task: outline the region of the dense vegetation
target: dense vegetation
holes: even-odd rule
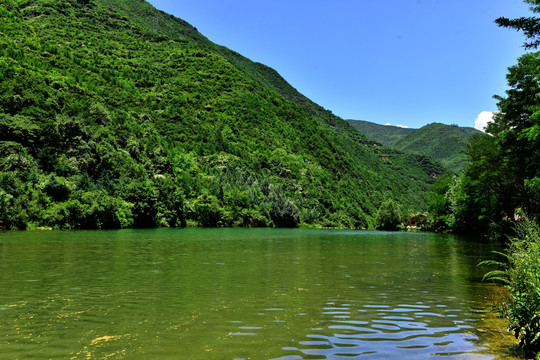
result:
[[[447,168],[458,174],[465,166],[465,157],[464,152],[471,136],[481,134],[481,132],[471,127],[460,127],[452,125],[447,125],[439,123],[431,123],[420,128],[400,139],[391,146],[402,151],[426,155],[441,163]]]
[[[388,201],[383,202],[380,207],[376,214],[375,221],[376,229],[381,230],[394,231],[398,229],[402,222],[402,218],[401,213],[399,209],[399,205],[391,200],[386,200]]]
[[[463,173],[457,178],[441,177],[430,202],[430,212],[442,227],[450,228],[458,232],[495,235],[508,233],[514,221],[521,219],[524,215],[534,220],[540,217],[540,148],[540,103],[537,95],[540,91],[540,52],[530,52],[519,58],[518,63],[510,68],[507,77],[510,88],[506,97],[497,97],[499,110],[493,122],[488,125],[485,134],[472,137],[466,151],[467,165]]]
[[[375,124],[364,121],[348,120],[349,123],[368,137],[390,147],[409,153],[416,153],[428,156],[437,161],[456,174],[462,171],[465,166],[465,156],[464,152],[471,136],[480,134],[481,132],[473,128],[467,127],[459,127],[455,125],[447,125],[439,123],[432,123],[424,126],[419,129],[415,129],[401,128],[393,126],[387,126]]]
[[[505,262],[493,261],[484,261],[482,265],[497,265],[499,269],[486,273],[486,278],[503,282],[508,290],[500,305],[500,312],[509,322],[509,330],[513,332],[520,345],[525,351],[527,358],[534,357],[540,350],[540,227],[537,222],[525,219],[516,225],[516,235],[511,238],[510,245],[504,254]]]
[[[347,120],[347,122],[367,137],[381,143],[382,145],[390,147],[394,145],[397,141],[409,134],[415,131],[417,129],[399,127],[395,126],[386,125],[382,125],[362,120]]]
[[[9,0],[0,3],[0,210],[0,227],[21,229],[42,226],[61,228],[112,228],[198,225],[207,226],[296,226],[301,223],[321,226],[372,227],[379,204],[389,199],[399,203],[404,213],[424,210],[430,185],[444,169],[424,156],[407,154],[385,148],[368,140],[344,121],[303,97],[272,69],[253,62],[230,50],[210,42],[184,21],[156,10],[145,1],[97,0]],[[153,17],[160,19],[153,29]]]

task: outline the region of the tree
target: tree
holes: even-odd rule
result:
[[[514,218],[514,212],[519,202],[516,186],[519,182],[509,168],[511,164],[505,156],[498,143],[496,137],[486,135],[474,136],[467,147],[466,153],[468,164],[462,176],[454,189],[454,202],[453,209],[455,220],[453,230],[462,233],[487,234],[492,230],[499,231],[493,228],[494,224],[498,226],[509,220]]]
[[[509,225],[515,218],[517,210],[523,210],[527,216],[534,219],[540,216],[540,135],[540,102],[537,97],[540,92],[540,52],[529,52],[520,57],[517,64],[509,68],[507,79],[509,87],[505,96],[495,96],[499,110],[494,117],[494,121],[487,126],[486,134],[472,139],[467,149],[468,162],[461,183],[456,192],[456,229],[461,231],[486,233],[491,230],[501,231],[500,225]],[[496,19],[499,25],[525,31],[526,37],[534,40],[524,45],[529,48],[537,47],[540,43],[540,19],[533,17],[510,20],[505,18]],[[540,0],[525,1],[530,4],[533,12],[540,12]]]
[[[493,123],[488,125],[486,131],[495,137],[503,155],[506,169],[506,175],[512,182],[516,200],[515,207],[522,207],[530,217],[538,218],[538,199],[534,194],[534,187],[529,186],[538,182],[540,175],[540,124],[540,103],[537,98],[540,91],[540,51],[526,54],[520,58],[518,64],[510,68],[507,78],[511,89],[507,91],[507,98],[497,97],[499,101],[498,105],[499,111]]]
[[[443,175],[437,179],[437,180],[432,186],[432,192],[428,198],[428,211],[430,216],[432,228],[436,231],[444,231],[449,229],[453,223],[453,209],[452,204],[453,196],[450,196],[452,190],[454,186],[454,178],[449,175]]]
[[[530,41],[524,44],[526,48],[537,48],[540,44],[540,19],[536,17],[523,17],[515,19],[509,19],[505,17],[500,17],[495,21],[499,26],[509,28],[513,28],[519,31],[523,31],[526,36]],[[540,0],[526,0],[525,2],[529,4],[532,12],[539,13],[540,11]]]
[[[383,230],[392,231],[396,230],[401,223],[401,216],[398,204],[390,199],[382,203],[380,207],[377,212],[375,220],[377,230]]]
[[[292,228],[297,227],[300,221],[300,214],[296,205],[289,199],[283,195],[281,187],[272,187],[269,194],[268,199],[270,203],[270,216],[273,222],[276,227]]]

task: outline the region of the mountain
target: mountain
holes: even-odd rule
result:
[[[418,153],[429,156],[451,170],[458,172],[463,169],[465,157],[464,151],[468,142],[470,137],[481,133],[480,131],[470,127],[461,127],[436,123],[431,123],[420,128],[410,133],[396,141],[393,145],[394,148],[407,152],[411,152]]]
[[[386,146],[409,153],[416,153],[428,156],[433,159],[439,162],[450,170],[456,173],[462,170],[464,165],[465,155],[463,154],[470,137],[482,133],[474,128],[468,127],[459,127],[455,125],[447,125],[439,123],[433,123],[426,125],[419,129],[415,129],[401,128],[393,126],[386,126],[372,123],[365,121],[351,120],[347,120],[350,124],[369,138],[379,142]]]
[[[347,122],[367,137],[381,143],[382,145],[391,147],[400,139],[411,133],[415,131],[415,129],[406,128],[386,125],[382,125],[366,121],[360,120],[347,120]]]
[[[211,42],[185,21],[159,11],[143,0],[122,1],[118,0],[8,0],[0,4],[0,146],[0,227],[112,228],[200,225],[205,226],[295,226],[302,224],[317,226],[372,227],[375,213],[383,201],[390,199],[399,203],[403,212],[424,211],[431,183],[446,170],[425,156],[390,149],[368,139],[349,124],[311,101],[294,89],[274,70]]]

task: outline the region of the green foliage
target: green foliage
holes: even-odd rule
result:
[[[525,184],[526,198],[528,199],[527,203],[528,209],[529,214],[540,214],[540,177],[535,177],[531,179],[525,179],[524,186]]]
[[[193,203],[191,206],[192,217],[196,219],[202,226],[210,227],[223,226],[223,220],[226,220],[226,215],[223,208],[220,205],[218,200],[215,196],[203,194],[193,201]]]
[[[453,227],[455,231],[488,235],[493,237],[506,236],[511,232],[512,223],[523,214],[534,219],[540,218],[540,166],[540,104],[537,99],[540,88],[540,52],[530,52],[520,57],[517,64],[509,68],[507,79],[509,87],[505,97],[497,96],[499,110],[494,117],[494,121],[488,124],[485,134],[472,137],[466,151],[467,165],[457,184],[452,189],[453,206],[451,215],[455,218]],[[539,18],[534,17],[511,20],[502,18],[497,20],[498,25],[524,30],[529,39],[533,40],[529,47],[537,47]],[[531,5],[531,10],[537,14],[540,8],[537,1],[525,1]]]
[[[481,132],[473,128],[433,123],[426,125],[419,129],[412,129],[380,125],[364,121],[348,120],[350,124],[370,138],[376,140],[384,145],[409,153],[418,153],[429,157],[440,163],[453,172],[458,173],[464,168],[465,160],[465,156],[463,153],[471,136],[481,134]]]
[[[505,160],[494,137],[486,135],[473,138],[467,149],[469,163],[455,190],[455,229],[459,232],[466,232],[478,234],[489,234],[491,225],[498,224],[502,226],[504,222],[514,218],[515,204],[514,200],[516,195],[513,191],[513,175],[508,174],[504,164]]]
[[[450,230],[454,224],[454,204],[455,206],[453,190],[455,187],[458,179],[449,175],[439,177],[433,185],[433,190],[428,199],[428,212],[430,216],[430,227],[436,231],[443,232]]]
[[[495,117],[494,122],[489,124],[486,130],[490,135],[474,137],[467,149],[468,164],[457,201],[456,225],[463,231],[486,233],[495,228],[497,232],[502,232],[515,217],[518,210],[523,210],[530,218],[538,218],[540,214],[540,198],[538,194],[537,180],[540,176],[540,169],[537,165],[540,161],[540,139],[530,135],[538,125],[538,116],[540,108],[536,95],[540,89],[540,80],[537,69],[540,65],[540,53],[530,53],[520,58],[519,64],[511,68],[508,78],[511,89],[507,91],[508,98],[499,97],[499,112]]]
[[[388,200],[383,202],[377,212],[375,219],[376,228],[380,230],[385,230],[392,231],[397,230],[402,221],[399,205],[392,200]]]
[[[10,194],[5,192],[4,190],[0,188],[0,229],[19,229],[23,230],[26,229],[28,220],[27,214],[23,207],[21,203]]]
[[[273,226],[324,225],[369,228],[382,199],[393,199],[412,212],[423,211],[426,205],[425,194],[442,168],[428,159],[375,146],[347,123],[298,93],[275,70],[253,62],[230,50],[212,43],[186,22],[156,10],[146,1],[103,0],[40,1],[5,1],[0,8],[0,68],[0,228],[18,228],[48,226],[63,228],[112,228],[198,225],[203,226]],[[154,34],[152,18],[159,17],[159,25]]]
[[[527,220],[517,226],[516,237],[512,240],[509,251],[509,257],[510,267],[508,271],[511,302],[506,310],[506,316],[510,322],[509,329],[515,333],[520,340],[520,345],[530,354],[540,352],[540,228],[537,223]]]
[[[540,227],[538,223],[525,218],[522,222],[516,224],[516,236],[511,239],[509,247],[505,254],[508,264],[497,262],[482,262],[483,265],[495,265],[500,268],[485,275],[487,279],[503,281],[508,290],[508,297],[503,301],[501,310],[502,314],[509,322],[509,329],[513,332],[528,356],[535,356],[540,350]]]
[[[60,228],[80,228],[103,229],[110,229],[125,228],[133,226],[132,204],[117,198],[109,196],[101,191],[96,192],[78,192],[68,200],[64,202],[60,202],[48,210],[44,217],[48,224]]]
[[[298,209],[294,203],[290,200],[284,197],[280,189],[276,189],[272,187],[268,196],[268,199],[270,203],[270,207],[269,211],[270,217],[274,224],[279,227],[288,227],[290,228],[295,227],[299,224],[300,220],[300,215]]]
[[[430,157],[456,173],[458,173],[463,170],[465,162],[465,156],[463,153],[469,141],[472,136],[481,134],[481,132],[473,128],[467,127],[461,127],[436,123],[432,123],[410,133],[393,144],[394,148],[407,152],[420,153]]]
[[[525,35],[529,41],[524,43],[526,48],[537,48],[540,44],[540,19],[536,17],[523,17],[515,19],[510,19],[503,17],[499,17],[501,18],[496,19],[496,23],[500,26],[509,28],[513,28],[520,31],[523,31]],[[535,13],[540,13],[540,2],[537,0],[526,0],[524,2],[530,5],[530,10]]]
[[[416,131],[416,129],[406,128],[376,124],[371,122],[360,120],[347,120],[348,124],[349,123],[356,129],[367,136],[367,138],[377,141],[386,146],[392,147],[395,143],[412,132]]]

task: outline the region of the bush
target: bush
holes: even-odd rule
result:
[[[512,239],[508,254],[509,263],[508,276],[508,285],[510,298],[507,302],[506,317],[510,322],[509,329],[514,332],[520,343],[528,355],[537,354],[540,350],[540,228],[538,224],[530,220],[526,220],[516,226],[516,237]]]
[[[134,206],[132,210],[133,218],[133,226],[139,228],[149,228],[157,226],[158,222],[158,193],[149,180],[138,181],[138,180],[134,180],[124,188],[122,196],[126,201],[133,204]]]
[[[45,193],[49,196],[55,201],[65,201],[70,197],[71,189],[65,178],[61,177],[52,176],[45,185],[44,188]]]
[[[492,271],[486,274],[485,278],[504,281],[508,290],[508,295],[503,301],[501,313],[509,322],[509,330],[513,332],[528,357],[533,357],[540,352],[540,225],[532,220],[526,219],[515,226],[516,236],[511,239],[509,247],[505,254],[508,260],[508,265],[492,261],[486,261],[482,264],[495,264],[503,267],[503,269]]]

